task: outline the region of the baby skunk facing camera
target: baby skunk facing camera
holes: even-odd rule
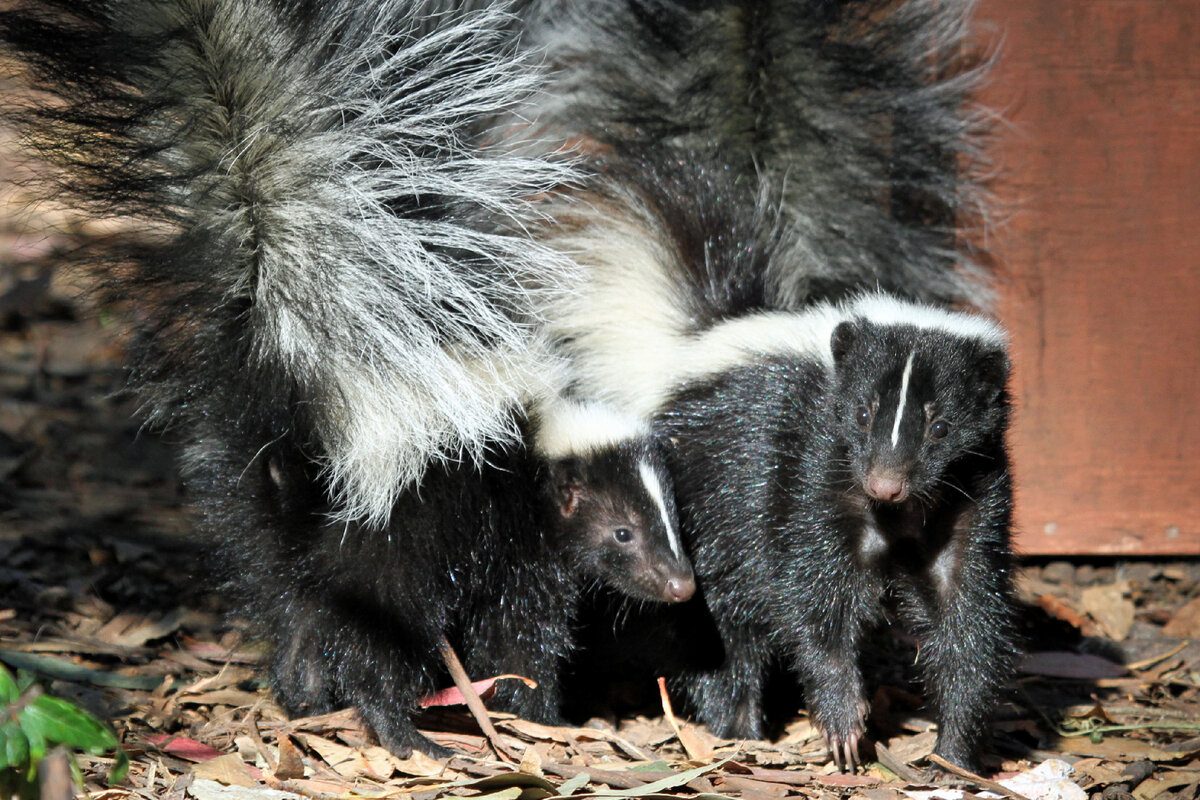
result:
[[[672,443],[670,457],[684,531],[703,595],[724,643],[724,661],[718,668],[684,671],[678,678],[701,719],[723,737],[762,736],[762,684],[765,665],[775,653],[787,659],[802,682],[810,712],[841,767],[855,764],[868,708],[859,661],[867,633],[882,617],[885,596],[895,597],[902,619],[920,642],[919,665],[940,728],[935,752],[958,765],[974,767],[993,707],[1012,668],[1015,646],[1013,612],[1009,598],[1011,491],[1005,445],[1008,362],[1002,330],[981,317],[916,305],[881,295],[866,295],[842,307],[818,306],[789,320],[825,333],[826,348],[763,355],[694,383],[671,399],[658,424]]]
[[[559,663],[572,648],[576,599],[588,583],[595,580],[643,601],[682,602],[695,591],[690,564],[680,549],[669,479],[646,426],[595,406],[560,403],[540,414],[534,440],[547,456],[536,456],[527,447],[502,449],[482,468],[460,463],[431,467],[417,488],[400,496],[386,530],[328,521],[326,502],[309,460],[296,449],[273,444],[230,486],[232,471],[210,454],[199,466],[219,465],[203,475],[205,523],[222,536],[232,587],[244,599],[246,616],[261,622],[275,647],[270,679],[282,706],[295,713],[321,713],[347,705],[355,705],[383,744],[399,754],[418,748],[435,755],[448,753],[419,734],[412,719],[419,698],[436,688],[442,672],[438,645],[444,635],[459,652],[473,677],[515,672],[539,682],[535,690],[513,681],[499,688],[493,706],[537,721],[559,719]],[[253,538],[230,532],[227,516],[261,525],[264,533]],[[565,426],[578,426],[569,440],[559,432]],[[249,464],[245,452],[226,456]]]

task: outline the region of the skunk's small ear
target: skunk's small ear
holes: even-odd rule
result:
[[[1007,354],[1002,350],[989,350],[981,355],[976,362],[975,369],[975,376],[983,390],[981,394],[986,405],[990,406],[995,404],[1002,395],[1006,387],[1011,366]]]
[[[832,353],[835,363],[840,362],[848,353],[854,342],[857,328],[853,322],[841,322],[835,328],[832,334],[830,344]]]
[[[576,458],[554,460],[550,465],[550,483],[559,512],[564,518],[570,518],[577,510],[579,501],[584,485],[584,477],[582,473],[582,465]]]

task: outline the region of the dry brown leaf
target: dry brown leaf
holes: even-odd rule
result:
[[[1124,778],[1121,772],[1122,765],[1099,758],[1084,758],[1072,765],[1077,775],[1081,776],[1076,781],[1086,790],[1093,788],[1121,782]]]
[[[311,798],[320,797],[341,797],[349,794],[347,786],[326,780],[302,779],[296,779],[282,782],[280,787],[286,791],[298,793]]]
[[[1085,636],[1093,636],[1099,633],[1097,626],[1080,613],[1063,598],[1051,595],[1041,595],[1037,597],[1037,605],[1043,609],[1046,613],[1075,627]]]
[[[1163,628],[1164,635],[1180,638],[1200,638],[1200,597],[1197,597],[1177,610],[1170,621]]]
[[[787,796],[791,790],[787,785],[757,780],[743,776],[731,775],[719,775],[714,777],[715,788],[722,792],[738,792],[747,800],[755,795],[778,798]]]
[[[1062,737],[1056,741],[1053,749],[1059,752],[1095,757],[1125,763],[1146,759],[1157,762],[1169,762],[1178,761],[1188,757],[1187,753],[1162,749],[1142,740],[1110,736],[1106,736],[1099,742],[1092,742],[1088,736]]]
[[[180,705],[225,705],[238,708],[252,706],[261,699],[258,694],[234,689],[225,688],[196,694],[190,694],[175,698]]]
[[[679,722],[674,715],[665,684],[665,679],[660,677],[658,681],[661,702],[665,717],[691,760],[699,762],[706,762],[711,760],[713,755],[712,748],[701,739],[693,729]]]
[[[250,787],[258,786],[259,782],[251,772],[248,766],[238,754],[227,754],[196,765],[193,769],[193,775],[198,779],[212,780],[227,785]]]
[[[389,753],[392,765],[396,772],[405,776],[426,778],[431,777],[437,777],[445,774],[447,765],[419,751],[415,750],[409,758],[401,759]]]
[[[296,733],[295,738],[319,755],[334,772],[346,778],[370,778],[378,780],[385,780],[391,776],[392,770],[390,763],[371,762],[364,753],[358,750],[312,734]],[[376,770],[382,768],[384,775]]]
[[[886,741],[886,745],[893,755],[906,764],[910,764],[929,755],[933,750],[936,743],[937,735],[936,731],[927,731],[913,735],[894,737]]]
[[[194,695],[209,691],[231,687],[253,679],[257,675],[256,671],[245,667],[225,666],[217,674],[204,677],[178,691],[178,695]]]
[[[1109,638],[1118,641],[1125,640],[1134,622],[1135,606],[1128,597],[1130,587],[1128,581],[1119,581],[1112,584],[1106,584],[1089,587],[1081,591],[1080,604],[1083,610],[1097,622]]]
[[[278,763],[275,769],[274,775],[277,780],[286,780],[304,777],[304,767],[301,754],[289,736],[285,734],[278,737]]]
[[[1192,771],[1176,771],[1162,773],[1140,783],[1132,792],[1135,800],[1152,800],[1164,792],[1193,785],[1200,782],[1200,771]],[[1195,797],[1194,792],[1190,796]]]
[[[176,609],[156,620],[141,614],[122,613],[112,618],[95,633],[95,638],[121,646],[130,647],[139,647],[145,645],[148,641],[166,636],[178,629],[189,613],[182,609]]]

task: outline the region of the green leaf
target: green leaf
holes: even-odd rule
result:
[[[36,727],[32,728],[26,727],[19,718],[19,729],[26,736],[28,743],[28,762],[31,772],[35,771],[36,765],[46,754],[46,740],[40,729]],[[22,717],[29,707],[22,711]]]
[[[130,765],[130,761],[126,752],[122,748],[117,748],[115,755],[115,762],[109,773],[108,782],[108,786],[113,786],[126,780]]]
[[[20,694],[15,678],[9,670],[0,664],[0,703],[6,706],[11,704],[16,701]]]
[[[36,681],[36,675],[24,669],[18,669],[16,675],[16,682],[18,691],[23,694],[29,690]]]
[[[473,800],[517,800],[522,793],[522,787],[518,786],[512,786],[512,787],[491,793],[477,796]]]
[[[28,739],[24,732],[16,726],[5,726],[5,730],[0,732],[0,740],[3,740],[3,753],[0,753],[0,769],[11,766],[16,769],[26,768],[30,760],[30,747]]]
[[[93,754],[99,754],[118,747],[118,743],[115,736],[104,723],[88,712],[67,701],[47,695],[41,695],[20,712],[19,719],[22,727],[32,740],[34,732],[46,741],[75,747]]]
[[[580,772],[562,784],[558,788],[558,792],[560,796],[569,796],[580,790],[590,782],[590,775],[586,772]]]
[[[657,772],[672,771],[672,766],[667,760],[658,760],[629,768],[627,772]]]
[[[76,786],[81,790],[84,785],[84,776],[76,758],[72,754],[68,756],[68,763],[72,778]]]

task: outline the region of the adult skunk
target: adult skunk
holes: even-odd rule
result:
[[[298,450],[276,443],[257,454],[229,451],[215,467],[200,467],[197,486],[210,510],[206,523],[222,546],[231,589],[275,645],[270,675],[277,698],[292,712],[312,714],[353,704],[384,744],[399,754],[417,748],[438,756],[449,753],[420,735],[412,720],[420,697],[436,688],[443,674],[438,646],[444,635],[459,652],[472,676],[517,673],[538,681],[536,690],[512,681],[500,689],[490,705],[543,723],[560,720],[559,669],[574,644],[573,619],[580,594],[594,581],[639,601],[677,603],[688,600],[696,588],[689,561],[681,549],[672,490],[661,452],[646,424],[596,405],[559,401],[538,409],[530,445],[494,451],[482,468],[469,463],[430,466],[418,485],[401,493],[386,530],[331,520],[312,463]]]
[[[843,299],[861,287],[878,288],[906,298],[987,308],[990,298],[985,272],[974,260],[968,231],[986,219],[980,182],[989,115],[969,100],[988,66],[970,35],[971,0],[893,2],[889,0],[718,0],[700,3],[677,0],[533,0],[521,5],[522,47],[544,54],[550,70],[545,89],[535,97],[533,125],[525,127],[550,142],[571,142],[586,154],[601,195],[618,189],[624,171],[654,179],[652,162],[705,162],[750,187],[751,210],[760,196],[773,208],[773,222],[778,228],[777,256],[762,267],[773,307],[797,308],[819,299]],[[646,243],[589,237],[585,229],[569,252],[588,263],[607,257],[618,246],[634,246],[625,277],[636,281]],[[574,220],[587,211],[578,207],[551,212],[557,221]],[[671,252],[660,257],[686,260],[703,254]],[[670,191],[691,191],[694,187],[676,185]],[[729,235],[713,227],[710,236]]]

